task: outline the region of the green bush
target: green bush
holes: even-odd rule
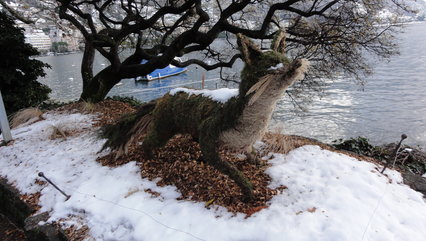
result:
[[[14,20],[5,13],[0,10],[0,51],[1,55],[0,62],[0,86],[6,110],[8,114],[12,114],[20,109],[35,106],[47,99],[51,90],[47,86],[37,82],[37,78],[45,76],[44,67],[50,66],[38,60],[31,58],[31,56],[38,55],[38,51],[29,44],[25,43],[25,38],[22,29],[15,26]]]
[[[51,51],[54,52],[59,53],[63,53],[68,52],[68,43],[64,42],[53,42],[52,44]]]
[[[378,151],[376,147],[370,144],[368,139],[363,137],[359,137],[355,138],[351,138],[347,140],[343,140],[341,139],[333,141],[333,146],[337,149],[350,151],[361,155],[370,156],[374,156],[375,152]]]

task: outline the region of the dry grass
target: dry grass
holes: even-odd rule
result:
[[[366,161],[377,164],[381,162],[373,158],[361,155],[351,152],[343,150],[337,150],[332,146],[326,144],[314,139],[301,136],[293,135],[288,135],[282,134],[279,132],[275,131],[273,132],[268,132],[264,135],[263,140],[266,144],[262,151],[267,153],[272,152],[286,154],[291,151],[302,146],[307,145],[316,145],[322,148],[322,149],[342,154],[352,157],[356,159]]]
[[[290,146],[288,142],[288,136],[282,134],[282,127],[277,127],[271,132],[267,132],[264,137],[265,142],[267,143],[267,147],[266,148],[268,152],[280,153],[285,154],[289,152],[290,150]]]
[[[291,151],[302,146],[307,145],[317,145],[324,149],[334,151],[334,148],[328,145],[313,139],[295,135],[288,135],[282,134],[282,128],[278,128],[272,132],[267,132],[264,136],[263,141],[267,144],[263,151],[270,152],[286,154]]]
[[[82,107],[83,113],[94,113],[96,109],[96,104],[84,101],[81,103]]]
[[[26,108],[28,109],[23,109],[14,114],[11,119],[10,125],[12,129],[17,127],[23,124],[31,124],[38,121],[43,119],[42,116],[43,112],[40,109],[36,108]]]

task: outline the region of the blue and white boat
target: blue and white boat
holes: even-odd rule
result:
[[[161,69],[157,69],[155,70],[151,73],[145,76],[140,76],[135,79],[138,81],[149,81],[166,78],[171,76],[178,75],[187,71],[187,69],[186,67],[182,68],[171,65],[171,64],[166,67]],[[148,60],[143,60],[142,59],[141,64],[145,64],[147,61]]]

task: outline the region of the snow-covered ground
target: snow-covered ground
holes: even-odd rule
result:
[[[44,114],[45,120],[13,130],[14,142],[8,146],[0,148],[0,175],[5,177],[23,193],[41,192],[40,204],[42,208],[39,212],[50,211],[51,221],[63,218],[70,220],[64,223],[68,225],[76,222],[77,217],[85,222],[90,229],[91,236],[98,240],[278,240],[426,240],[426,204],[421,194],[402,184],[402,179],[399,173],[389,170],[386,173],[388,177],[381,175],[374,164],[357,160],[350,157],[321,149],[316,146],[307,146],[294,150],[287,155],[273,154],[273,158],[269,161],[272,165],[267,171],[272,176],[272,186],[284,185],[289,187],[271,200],[269,208],[264,209],[248,218],[244,214],[232,215],[223,208],[206,210],[203,203],[175,200],[180,195],[173,186],[157,187],[155,183],[141,178],[139,167],[134,162],[115,168],[104,167],[95,161],[97,157],[106,153],[98,153],[104,141],[97,139],[95,130],[91,125],[93,116],[74,114],[70,115]],[[40,170],[72,197],[68,200],[51,186],[34,184]],[[54,126],[65,129],[76,134],[67,138],[50,139]],[[161,193],[160,197],[153,197],[144,189],[149,189]]]

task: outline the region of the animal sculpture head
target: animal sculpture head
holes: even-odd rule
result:
[[[239,48],[245,65],[241,73],[241,82],[239,90],[240,97],[247,96],[252,93],[256,92],[260,93],[256,90],[264,88],[269,85],[275,85],[277,89],[281,89],[283,90],[295,82],[304,78],[304,74],[307,70],[309,64],[307,60],[296,60],[292,61],[285,56],[285,32],[281,30],[275,36],[271,44],[270,50],[263,51],[246,37],[240,34],[237,37]]]
[[[285,35],[284,31],[279,31],[275,36],[271,44],[270,50],[262,51],[259,47],[246,37],[240,34],[237,35],[237,42],[245,65],[241,73],[241,77],[240,94],[245,95],[246,92],[261,78],[269,73],[272,67],[283,65],[287,65],[291,62],[285,55]]]

